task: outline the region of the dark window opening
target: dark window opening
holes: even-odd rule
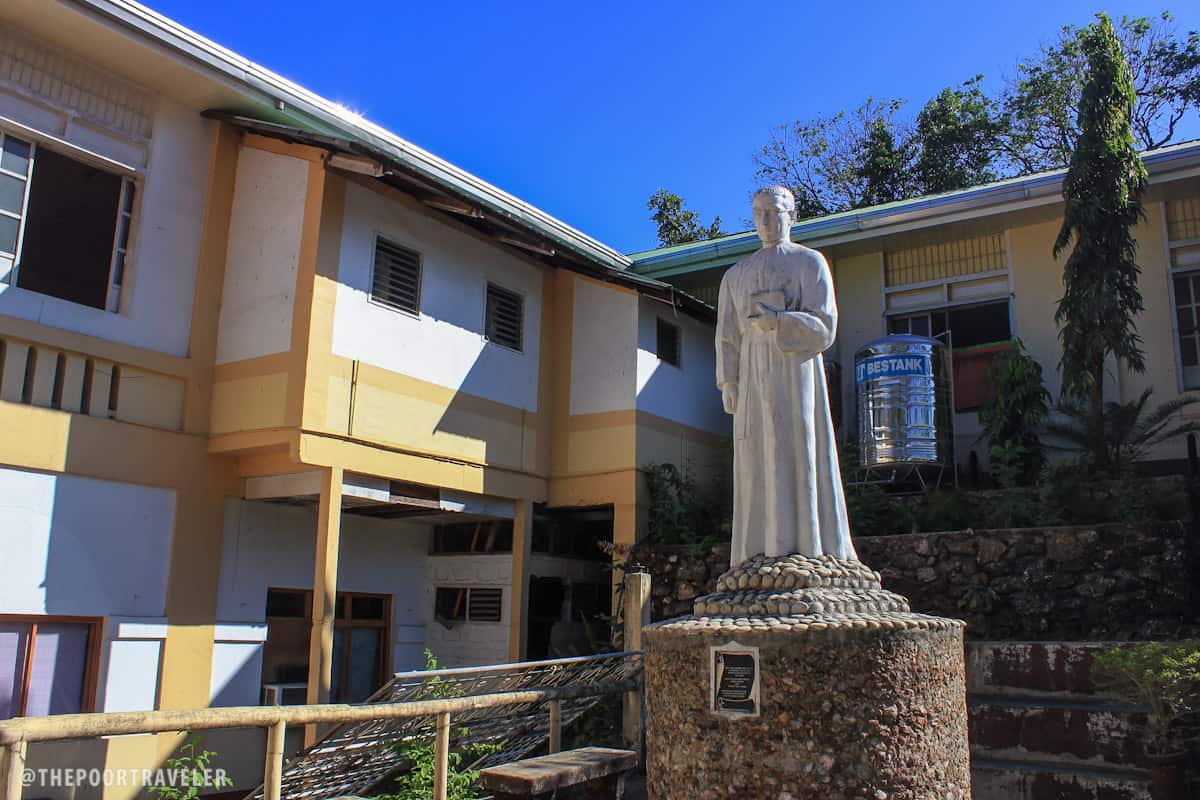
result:
[[[485,317],[485,335],[487,340],[516,351],[523,351],[523,297],[519,294],[490,283],[487,286]]]
[[[435,615],[438,620],[445,622],[465,621],[474,622],[500,622],[502,618],[502,590],[498,588],[466,587],[437,587],[435,593]]]
[[[888,325],[889,334],[910,334],[929,337],[940,338],[956,350],[1011,340],[1008,300],[997,302],[951,308],[890,317]],[[948,339],[943,336],[948,330],[950,334]]]
[[[539,660],[549,657],[553,627],[562,620],[566,588],[562,578],[530,576],[528,603],[528,627],[526,659]]]
[[[887,320],[889,333],[907,333],[938,338],[952,347],[954,405],[957,412],[979,409],[991,397],[991,391],[986,376],[991,364],[998,355],[1007,350],[1012,337],[1007,300],[995,302],[950,308],[891,317]],[[950,336],[941,336],[948,331]]]
[[[23,288],[100,309],[106,308],[117,224],[121,208],[123,178],[40,147],[36,151],[22,237],[20,260],[17,270],[17,285]]]
[[[376,242],[370,299],[392,308],[412,314],[418,314],[420,310],[421,276],[422,270],[421,255],[417,252],[378,237]]]
[[[658,317],[656,336],[656,352],[659,359],[674,366],[680,366],[681,356],[681,335],[679,327]]]
[[[434,526],[432,553],[439,554],[512,553],[513,525],[512,520],[484,520],[476,522]]]
[[[561,557],[598,561],[609,561],[610,557],[603,547],[613,541],[613,521],[612,508],[607,506],[595,508],[575,508],[535,509],[531,546],[532,552]]]

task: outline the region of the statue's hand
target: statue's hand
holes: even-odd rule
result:
[[[731,382],[723,385],[721,389],[724,409],[726,413],[732,415],[736,413],[738,402],[738,384]]]
[[[777,330],[778,326],[778,316],[780,311],[762,302],[756,302],[757,309],[755,314],[751,318],[751,323],[760,329],[768,332]]]

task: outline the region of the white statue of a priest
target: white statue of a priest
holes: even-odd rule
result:
[[[794,195],[783,186],[759,190],[753,197],[753,216],[763,248],[726,271],[720,287],[716,341],[716,377],[726,412],[734,415],[734,496],[731,564],[735,566],[758,553],[773,556],[797,553],[809,556],[830,555],[845,559],[857,559],[850,535],[822,357],[836,335],[837,310],[831,273],[821,253],[790,241]]]

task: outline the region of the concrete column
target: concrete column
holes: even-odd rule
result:
[[[307,704],[329,703],[332,672],[332,657],[340,529],[343,471],[341,467],[333,467],[323,471],[319,504],[314,577],[308,677],[307,682]],[[305,745],[309,745],[316,740],[316,725],[308,725],[305,730]]]
[[[613,554],[613,569],[611,579],[612,598],[611,613],[616,616],[622,612],[621,590],[624,572],[621,568],[630,557],[630,552],[637,541],[638,521],[638,510],[636,504],[614,503],[613,510],[613,541],[616,548]]]
[[[513,524],[512,567],[512,588],[510,596],[510,624],[508,654],[508,661],[514,663],[520,661],[525,657],[528,631],[528,615],[527,610],[530,560],[533,518],[533,504],[531,500],[520,499],[515,501],[515,512]]]

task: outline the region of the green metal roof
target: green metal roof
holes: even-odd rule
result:
[[[793,241],[812,245],[831,244],[884,235],[888,228],[907,223],[937,224],[944,217],[965,212],[978,216],[1005,211],[1014,204],[1057,202],[1061,196],[1061,185],[1067,170],[1063,168],[944,193],[919,197],[798,221],[792,226],[791,237]],[[660,279],[729,265],[761,246],[756,232],[748,231],[719,238],[629,254],[633,272]],[[1200,139],[1143,152],[1142,157],[1154,182],[1183,169],[1200,167]]]

